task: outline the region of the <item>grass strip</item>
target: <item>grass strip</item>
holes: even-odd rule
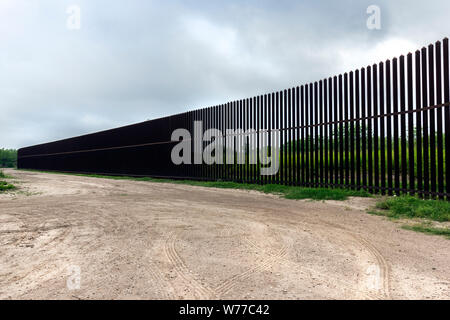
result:
[[[223,181],[203,181],[185,180],[163,179],[147,177],[112,176],[105,175],[70,173],[38,171],[36,172],[42,172],[60,174],[69,174],[79,176],[119,180],[124,180],[145,181],[159,183],[167,183],[216,188],[250,190],[259,191],[265,193],[276,194],[288,199],[294,199],[298,200],[302,199],[323,200],[345,200],[351,197],[371,197],[370,193],[363,190],[331,189],[325,188],[312,188],[271,184],[263,185],[242,183]],[[29,171],[37,171],[35,170],[26,170]]]
[[[421,218],[444,222],[445,221],[450,221],[450,202],[443,200],[420,199],[420,198],[409,196],[401,196],[397,197],[389,197],[377,203],[376,208],[381,210],[380,214],[393,218]]]
[[[448,239],[450,239],[450,229],[448,228],[437,228],[429,226],[425,224],[420,224],[416,225],[406,225],[402,226],[403,229],[410,230],[427,234],[444,236]]]

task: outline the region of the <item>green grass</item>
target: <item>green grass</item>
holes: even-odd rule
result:
[[[439,235],[444,236],[448,239],[450,239],[450,229],[448,228],[437,228],[429,226],[426,224],[420,224],[418,225],[406,225],[402,226],[403,229],[410,230],[418,232],[420,232],[432,235]]]
[[[15,186],[8,183],[5,181],[1,181],[0,179],[0,192],[3,192],[9,190],[15,189]],[[5,178],[3,179],[12,178],[4,173],[1,169],[0,172],[0,178]]]
[[[0,181],[0,192],[3,192],[9,190],[15,189],[15,186],[10,184],[5,181]]]
[[[349,197],[370,197],[371,195],[365,191],[361,191],[342,189],[312,188],[298,187],[273,184],[268,184],[264,185],[240,183],[235,182],[217,181],[202,181],[184,180],[158,179],[147,177],[112,176],[99,175],[93,174],[86,174],[68,173],[73,175],[100,178],[119,180],[150,181],[148,182],[181,184],[195,186],[229,189],[235,189],[259,191],[265,193],[276,194],[288,199],[336,200],[345,200]],[[46,172],[49,173],[54,173],[58,174],[58,172]]]
[[[378,213],[394,218],[399,218],[403,217],[412,218],[421,218],[439,221],[450,221],[450,202],[441,200],[427,200],[409,196],[402,196],[398,197],[390,197],[376,204],[376,208],[383,210]]]
[[[0,167],[11,168],[16,167],[17,163],[17,150],[11,149],[6,149],[0,148]]]
[[[288,199],[303,199],[326,200],[345,200],[349,197],[368,197],[371,195],[365,191],[361,191],[341,189],[312,188],[293,188],[287,192],[284,197]]]

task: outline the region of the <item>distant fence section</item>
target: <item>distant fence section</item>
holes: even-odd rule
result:
[[[183,179],[232,181],[265,184],[279,184],[315,187],[339,187],[367,190],[372,193],[391,194],[416,194],[423,197],[450,199],[450,135],[449,46],[447,38],[418,51],[354,71],[297,87],[119,128],[45,144],[19,149],[18,156],[18,168],[69,172],[159,177]],[[224,156],[222,162],[192,164],[198,151],[193,142],[189,147],[191,163],[174,164],[171,157],[172,150],[180,141],[172,141],[172,133],[177,129],[186,129],[193,138],[195,121],[202,121],[202,134],[212,128],[220,130],[220,138],[225,146],[224,153],[231,148],[233,156]],[[271,152],[278,152],[279,169],[273,175],[262,175],[261,170],[267,163],[264,158],[272,156]],[[269,145],[276,143],[279,149],[260,152],[264,145],[260,139],[266,139]],[[202,149],[212,142],[202,141]],[[267,138],[261,138],[260,133],[265,133]]]

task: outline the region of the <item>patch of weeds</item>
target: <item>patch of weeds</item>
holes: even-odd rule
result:
[[[382,216],[387,216],[388,212],[384,212],[377,210],[366,210],[366,213],[373,215]]]
[[[16,187],[14,185],[7,183],[9,182],[4,181],[0,181],[0,192],[2,192],[15,189]]]
[[[424,233],[432,235],[439,235],[444,236],[448,239],[450,239],[450,229],[448,228],[439,228],[433,227],[428,224],[422,223],[423,224],[411,225],[405,225],[401,227],[404,229]]]
[[[402,196],[398,197],[390,197],[377,203],[376,208],[382,210],[385,215],[394,218],[400,218],[404,217],[413,218],[421,218],[439,221],[450,221],[450,202],[441,200],[433,200],[421,199],[410,196]]]
[[[279,195],[287,199],[301,200],[301,199],[324,200],[346,200],[350,197],[370,197],[370,194],[364,191],[358,191],[342,189],[312,188],[298,187],[273,184],[262,185],[219,181],[207,182],[184,180],[165,180],[153,179],[152,182],[164,182],[206,187],[230,189],[252,190],[270,194],[274,194]]]
[[[368,197],[371,195],[365,191],[358,191],[343,189],[338,189],[316,188],[298,188],[293,187],[286,193],[285,197],[289,199],[302,199],[325,200],[345,200],[351,197]]]

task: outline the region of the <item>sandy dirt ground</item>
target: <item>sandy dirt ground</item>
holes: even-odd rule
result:
[[[363,211],[374,204],[375,199],[355,198],[344,202],[332,201],[323,202],[286,200],[275,196],[250,191],[217,189],[171,184],[102,179],[65,175],[6,170],[20,190],[0,196],[0,299],[423,299],[450,299],[450,241],[442,237],[426,235],[401,229],[399,224],[382,217],[369,215]]]

